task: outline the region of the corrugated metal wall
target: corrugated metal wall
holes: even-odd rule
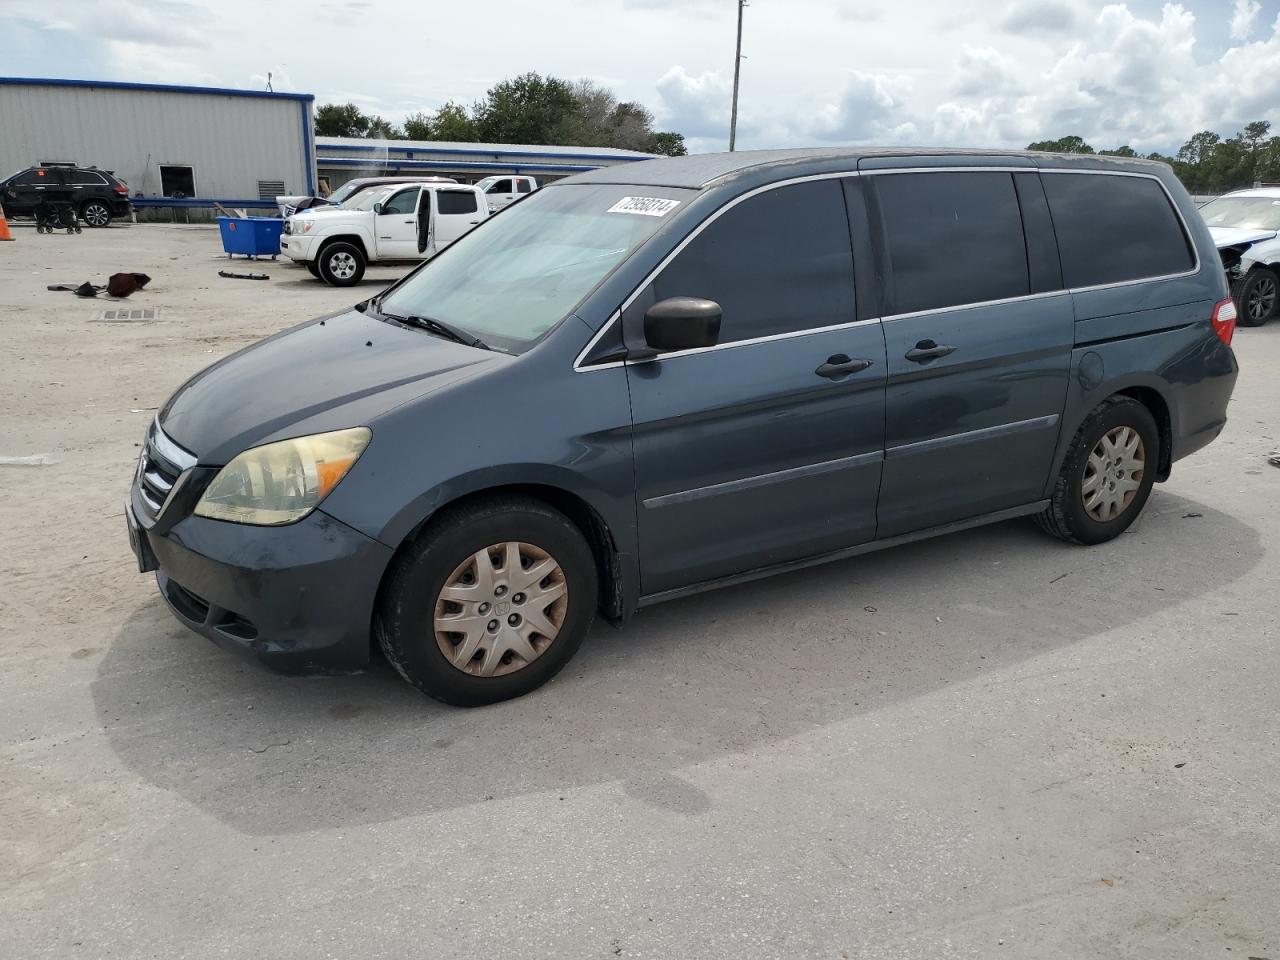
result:
[[[259,180],[284,180],[287,194],[308,193],[308,172],[313,162],[310,145],[311,103],[307,100],[96,87],[0,84],[0,178],[39,162],[67,160],[112,170],[127,181],[131,194],[140,190],[147,196],[161,196],[159,164],[192,165],[197,195],[205,198],[256,199]]]

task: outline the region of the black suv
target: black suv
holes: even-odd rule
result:
[[[69,202],[79,218],[92,227],[107,227],[114,217],[127,217],[131,211],[127,185],[109,171],[68,165],[39,165],[16,173],[0,182],[0,201],[7,216],[34,217],[40,201]]]

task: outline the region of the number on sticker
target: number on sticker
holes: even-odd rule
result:
[[[607,212],[662,217],[679,205],[680,201],[661,198],[641,197],[624,197],[612,206]]]

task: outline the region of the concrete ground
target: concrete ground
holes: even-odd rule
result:
[[[0,457],[48,457],[44,465],[0,467],[0,955],[16,958],[699,958],[1280,958],[1280,660],[1277,655],[1280,471],[1265,460],[1280,443],[1280,324],[1236,334],[1242,372],[1223,438],[1179,465],[1129,534],[1098,549],[1068,547],[1017,521],[652,608],[621,630],[599,626],[560,679],[523,700],[469,712],[426,701],[380,663],[363,677],[286,679],[223,652],[177,625],[128,553],[121,507],[143,432],[155,409],[192,372],[250,341],[373,292],[331,290],[285,262],[233,266],[271,274],[268,283],[223,279],[215,229],[150,225],[47,237],[15,224],[16,243],[0,244]],[[116,270],[144,270],[154,282],[126,304],[83,301],[45,284],[101,278]],[[103,308],[156,308],[152,322],[101,322]]]

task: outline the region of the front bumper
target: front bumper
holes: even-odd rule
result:
[[[379,583],[393,551],[318,510],[301,521],[281,527],[256,527],[188,515],[162,534],[142,524],[139,531],[160,565],[156,573],[159,590],[175,616],[187,627],[225,648],[249,654],[273,669],[291,673],[354,672],[368,665],[372,617]],[[133,500],[127,508],[137,517]]]
[[[311,260],[316,237],[301,235],[291,235],[282,235],[280,245],[282,254],[287,256],[296,261],[303,262]]]

